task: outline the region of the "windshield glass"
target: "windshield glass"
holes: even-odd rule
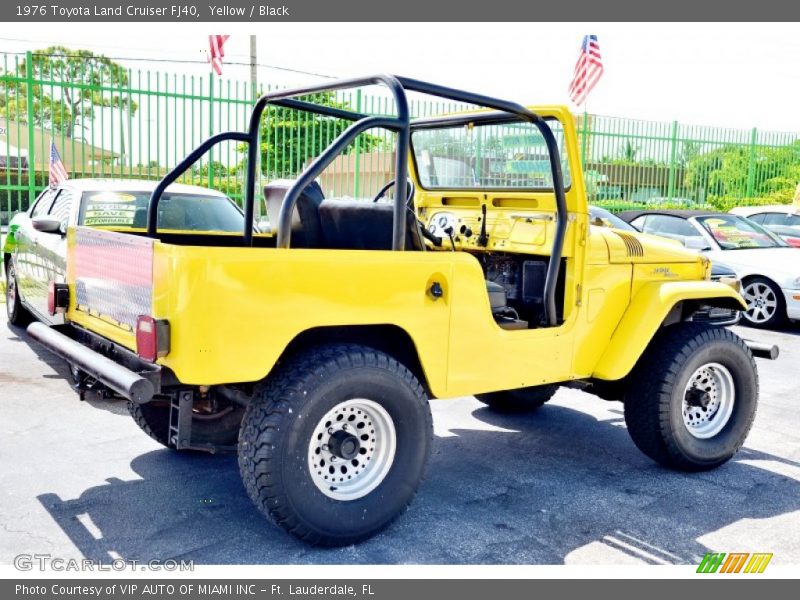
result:
[[[721,214],[712,216],[700,217],[696,219],[712,236],[724,250],[734,249],[770,248],[787,246],[780,239],[752,221],[728,214]]]
[[[590,225],[601,226],[629,231],[638,232],[638,230],[634,227],[609,211],[595,206],[589,206]]]
[[[505,188],[547,190],[553,188],[549,154],[544,139],[536,125],[525,121],[503,124],[471,124],[455,127],[415,130],[412,135],[412,149],[421,186],[428,189],[501,189]],[[561,125],[557,120],[548,119],[547,123],[551,128],[558,142],[565,188],[570,186],[570,178]]]
[[[244,227],[244,217],[236,205],[228,198],[223,196],[186,193],[172,193],[168,192],[163,194],[158,209],[158,228],[164,230],[232,232],[241,233]],[[122,191],[95,191],[84,193],[84,204],[80,224],[95,227],[147,229],[147,209],[151,193],[143,191],[130,192]]]

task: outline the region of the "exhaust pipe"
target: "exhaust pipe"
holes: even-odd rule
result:
[[[771,360],[777,359],[779,355],[779,347],[776,345],[772,345],[748,340],[744,340],[754,356]]]
[[[142,404],[150,401],[155,391],[153,383],[138,374],[85,346],[73,340],[67,336],[39,322],[35,322],[27,327],[28,334],[53,353],[65,359],[122,396],[136,403]]]

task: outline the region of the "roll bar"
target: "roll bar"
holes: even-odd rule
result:
[[[411,130],[495,119],[522,120],[534,124],[539,130],[548,149],[557,211],[554,241],[545,281],[545,321],[552,326],[557,324],[555,294],[568,220],[560,156],[556,139],[547,122],[534,112],[516,103],[405,77],[381,74],[372,76],[339,80],[269,92],[259,97],[254,106],[246,132],[226,132],[214,135],[202,143],[164,177],[151,194],[147,217],[147,236],[156,238],[158,207],[163,192],[212,147],[222,141],[236,141],[248,144],[246,184],[244,196],[244,221],[243,244],[252,247],[260,125],[261,118],[267,106],[271,105],[348,120],[354,122],[307,166],[287,191],[278,216],[277,248],[289,248],[291,241],[291,222],[294,208],[303,190],[360,134],[372,128],[383,128],[396,133],[395,181],[407,180]],[[395,103],[395,116],[371,116],[355,111],[319,105],[296,98],[318,93],[358,88],[371,85],[382,85],[389,90]],[[407,95],[408,90],[494,110],[498,112],[429,119],[411,120]],[[392,250],[401,251],[405,248],[406,226],[406,205],[402,194],[394,194]]]

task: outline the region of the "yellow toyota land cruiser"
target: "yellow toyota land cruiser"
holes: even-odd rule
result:
[[[67,232],[66,281],[50,284],[50,311],[64,313],[67,326],[56,329],[34,322],[28,333],[71,364],[80,388],[101,388],[127,398],[136,424],[168,448],[237,452],[244,487],[260,510],[293,534],[314,544],[337,545],[362,541],[387,526],[410,502],[423,476],[433,437],[429,399],[472,395],[498,411],[532,411],[546,402],[560,385],[576,386],[624,404],[627,427],[637,448],[664,466],[691,471],[715,468],[730,459],[745,441],[756,411],[758,379],[753,355],[774,356],[776,350],[745,342],[730,331],[692,319],[710,306],[738,310],[746,307],[734,286],[710,281],[710,262],[697,254],[657,238],[590,225],[573,118],[565,106],[526,106],[402,77],[382,75],[268,93],[257,100],[247,131],[216,134],[196,149],[157,185],[146,208],[146,227],[70,227]],[[163,191],[214,145],[227,139],[249,146],[241,233],[178,231],[159,227]],[[272,227],[266,235],[254,227],[260,120],[270,104],[352,122],[293,182],[268,184],[264,191]],[[372,202],[323,197],[317,178],[363,131],[387,129],[395,143],[394,176]],[[313,103],[319,92],[383,85],[393,97],[393,115],[370,114]],[[408,91],[475,105],[474,112],[416,119],[409,116]]]

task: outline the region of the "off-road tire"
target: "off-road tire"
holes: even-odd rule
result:
[[[558,385],[542,385],[510,390],[479,394],[474,397],[497,412],[510,413],[522,413],[535,411],[551,399],[558,389]]]
[[[16,326],[24,326],[32,321],[32,316],[23,306],[19,295],[15,269],[13,263],[10,259],[6,264],[6,288],[5,293],[6,309],[9,323]]]
[[[204,443],[225,446],[236,446],[238,439],[238,434],[245,408],[235,406],[224,409],[225,413],[216,418],[210,419],[192,418],[192,443]],[[170,410],[168,402],[155,400],[157,401],[141,405],[128,400],[128,410],[136,424],[150,437],[165,447],[171,447],[168,442]]]
[[[757,370],[752,354],[743,340],[729,330],[709,325],[683,322],[663,328],[657,333],[631,373],[624,400],[624,416],[629,433],[634,443],[644,454],[666,467],[688,471],[701,471],[716,468],[731,459],[743,444],[755,418],[759,389]],[[691,434],[684,423],[683,410],[684,391],[691,376],[699,367],[712,363],[722,364],[732,376],[735,393],[732,411],[725,426],[715,435],[707,439],[698,439]]]
[[[394,521],[408,506],[423,478],[432,443],[432,416],[424,389],[412,372],[390,355],[366,346],[351,344],[330,344],[312,348],[277,366],[275,371],[257,388],[243,420],[239,441],[239,468],[246,491],[260,511],[294,536],[314,545],[337,546],[352,544],[373,536]],[[323,493],[313,479],[309,466],[309,445],[318,426],[331,410],[351,399],[367,399],[380,405],[392,419],[396,434],[396,452],[386,475],[374,489],[357,499],[336,500]]]
[[[760,322],[753,321],[749,316],[747,311],[742,311],[742,323],[755,328],[772,329],[778,328],[785,323],[787,319],[787,315],[785,298],[781,289],[772,281],[764,277],[756,276],[745,280],[742,285],[743,293],[746,288],[752,285],[762,285],[769,289],[774,296],[776,304],[774,314],[767,320]]]

